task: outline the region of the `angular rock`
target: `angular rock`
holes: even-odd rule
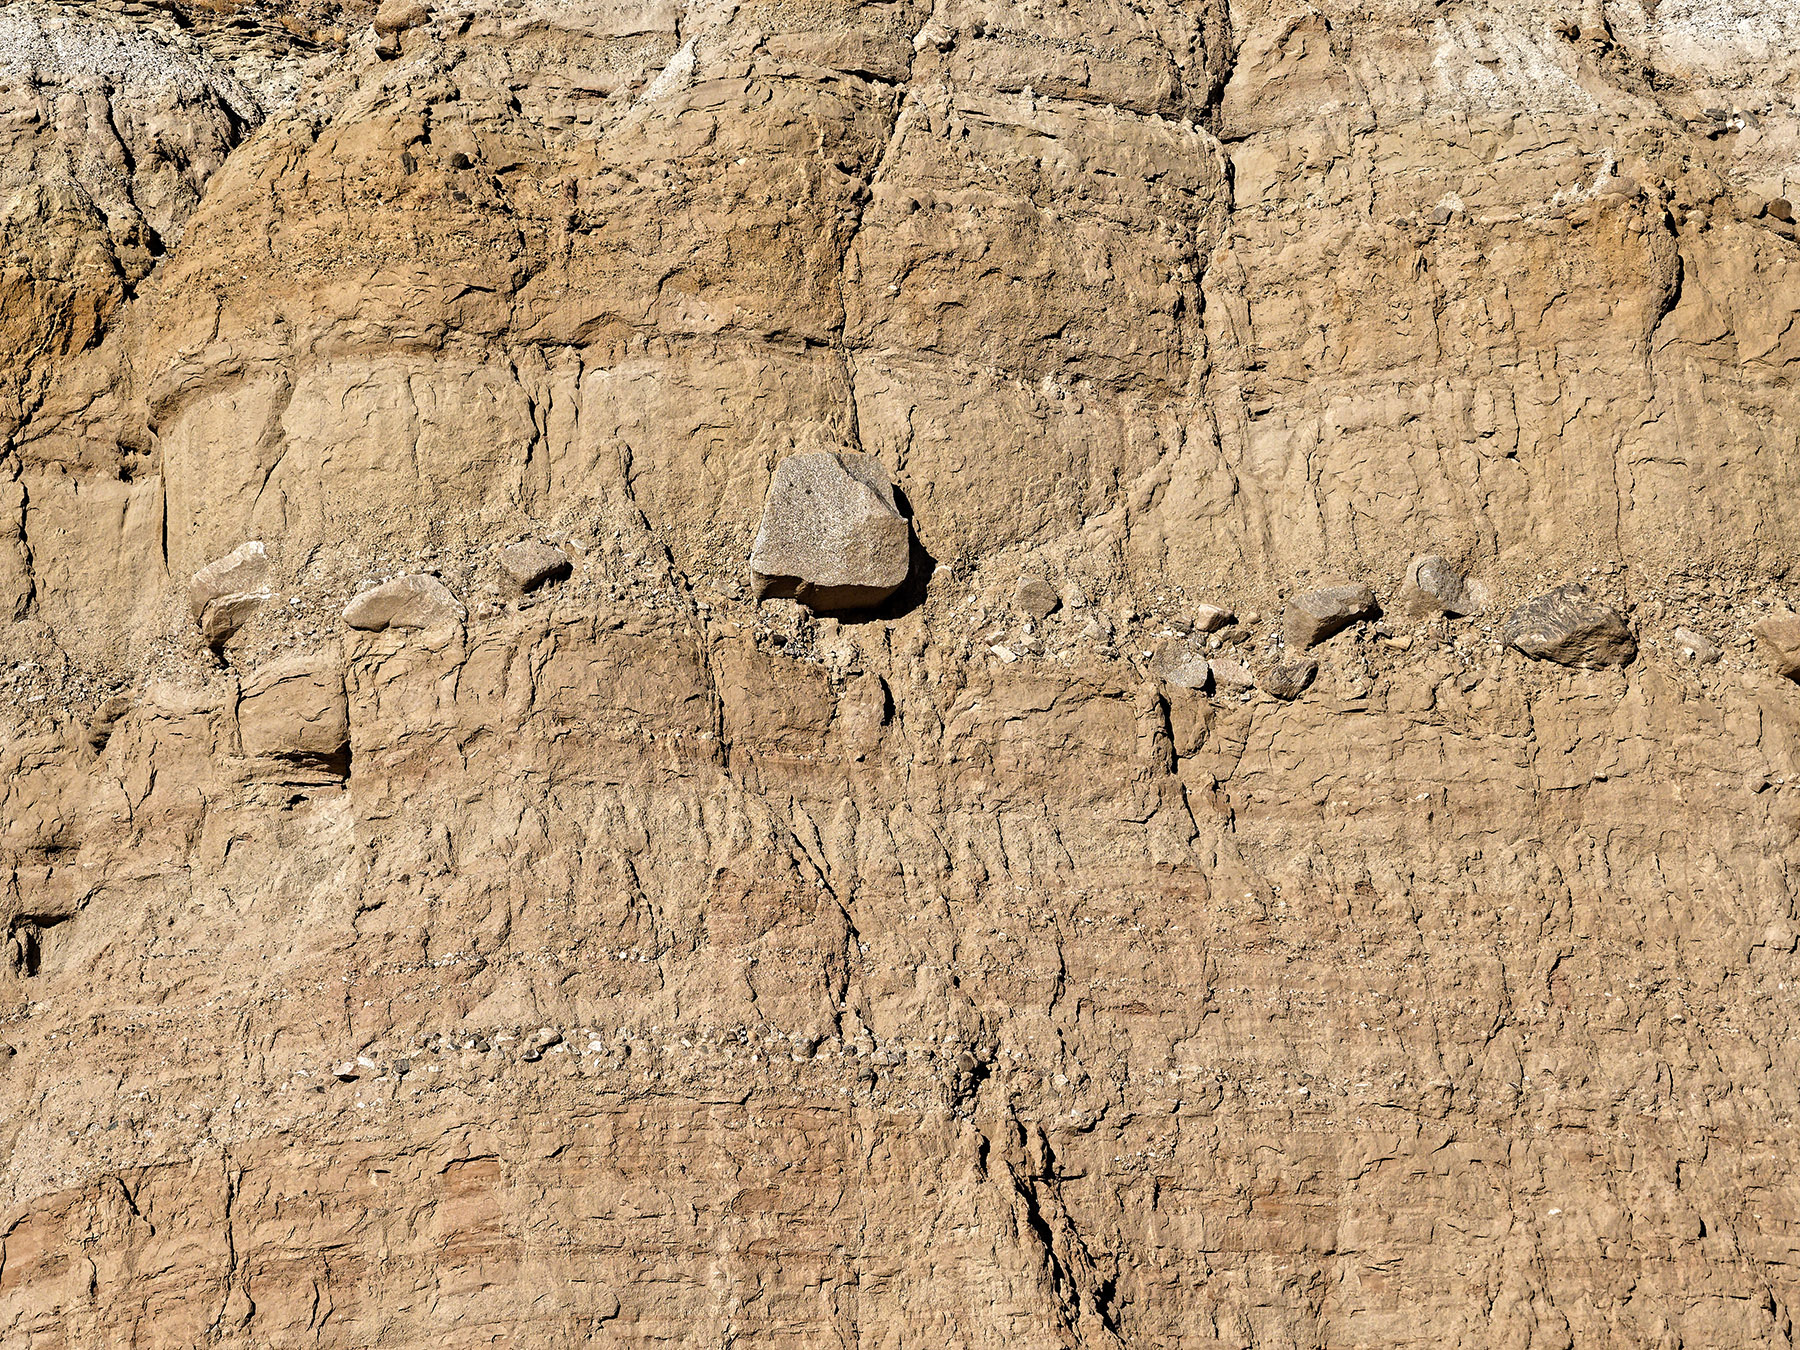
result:
[[[1284,701],[1290,701],[1298,697],[1312,682],[1317,672],[1317,662],[1310,658],[1301,658],[1295,660],[1271,663],[1257,674],[1256,684],[1262,691]]]
[[[433,629],[460,622],[466,615],[464,607],[441,581],[427,574],[409,574],[381,584],[354,597],[343,610],[344,621],[351,628],[368,631],[379,631],[390,628],[405,630]]]
[[[1160,645],[1151,664],[1152,673],[1163,682],[1184,689],[1203,690],[1207,687],[1211,674],[1208,659],[1189,642],[1182,640],[1169,640]]]
[[[343,754],[349,744],[348,710],[341,654],[333,649],[282,659],[259,668],[243,682],[237,710],[240,741],[245,755],[329,761]]]
[[[1236,616],[1231,610],[1213,605],[1202,605],[1196,610],[1193,621],[1195,630],[1204,634],[1216,632],[1236,622]]]
[[[1503,628],[1505,640],[1532,658],[1583,668],[1628,664],[1636,655],[1636,644],[1622,616],[1611,608],[1592,599],[1581,585],[1572,583],[1532,599],[1513,612]]]
[[[1248,665],[1239,660],[1215,658],[1209,662],[1211,676],[1217,691],[1223,693],[1241,692],[1256,686],[1256,677]]]
[[[430,17],[430,7],[421,0],[384,0],[373,19],[373,27],[378,34],[390,36],[424,24]]]
[[[1418,618],[1440,613],[1458,617],[1479,611],[1480,607],[1470,594],[1463,576],[1450,561],[1438,555],[1418,555],[1410,563],[1402,589],[1400,607],[1402,612]]]
[[[194,573],[189,584],[190,610],[207,641],[215,647],[223,644],[270,596],[268,585],[271,569],[265,546],[261,541],[249,541]]]
[[[1324,641],[1358,620],[1374,617],[1378,612],[1374,595],[1368,586],[1357,584],[1345,584],[1320,588],[1294,597],[1287,607],[1284,628],[1287,645],[1303,649]]]
[[[507,546],[500,550],[501,566],[521,591],[528,592],[546,584],[568,578],[572,569],[571,561],[562,551],[540,540],[529,540]]]
[[[1021,613],[1034,620],[1044,620],[1060,606],[1061,598],[1055,589],[1044,579],[1033,576],[1022,576],[1015,590],[1015,606]]]
[[[796,454],[780,462],[773,475],[750,562],[756,599],[793,598],[812,608],[826,610],[866,608],[884,601],[905,582],[910,566],[910,524],[898,508],[891,482],[875,457],[854,452]]]
[[[1757,621],[1752,630],[1758,645],[1774,672],[1790,680],[1800,681],[1800,618],[1786,610]]]
[[[1677,627],[1673,633],[1680,655],[1699,664],[1714,664],[1722,657],[1722,649],[1710,640],[1687,629]]]

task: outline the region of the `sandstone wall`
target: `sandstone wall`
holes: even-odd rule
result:
[[[1800,308],[1800,20],[1776,0],[1592,3],[700,3],[551,0],[237,4],[0,6],[0,424],[0,1342],[25,1346],[1785,1346],[1800,1286],[1794,1071],[1800,695],[1753,647],[1752,623],[1793,604]],[[820,448],[876,455],[904,494],[919,544],[912,584],[882,610],[843,621],[749,598],[749,543],[777,460]],[[1318,646],[1319,679],[1295,701],[1161,679],[1202,602],[1237,612],[1214,655],[1274,658],[1286,602],[1328,579],[1367,583],[1390,612]],[[1523,599],[1574,579],[1627,617],[1640,651],[1624,669],[1571,670],[1505,646],[1502,620]],[[214,651],[193,622],[188,575],[249,539],[267,545],[271,597]],[[427,630],[347,630],[343,603],[377,581],[427,570],[467,612]],[[1403,614],[1400,578],[1427,551],[1481,580],[1488,605],[1467,620]],[[561,546],[572,574],[521,595],[498,549],[529,537]],[[1053,613],[1017,598],[1021,576],[1050,583]],[[1724,649],[1688,660],[1677,626]]]

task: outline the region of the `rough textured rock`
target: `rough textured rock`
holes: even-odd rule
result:
[[[565,553],[551,545],[537,540],[530,540],[506,546],[500,552],[501,565],[513,582],[520,590],[528,592],[551,582],[566,579],[572,570],[571,561]]]
[[[1465,584],[1465,578],[1450,561],[1436,555],[1419,555],[1409,565],[1401,594],[1401,612],[1419,616],[1440,613],[1458,616],[1479,612],[1481,606]]]
[[[243,682],[235,715],[244,754],[331,761],[343,755],[349,747],[349,721],[341,653],[329,649],[292,657],[260,667]]]
[[[1021,578],[1014,595],[1015,603],[1023,614],[1035,620],[1041,620],[1048,617],[1061,606],[1061,597],[1053,586],[1042,578],[1027,575]]]
[[[1582,585],[1572,583],[1527,601],[1510,615],[1504,629],[1506,641],[1530,657],[1569,666],[1589,667],[1630,664],[1636,653],[1636,642],[1622,617],[1610,607],[1593,599]]]
[[[877,460],[866,454],[824,452],[789,456],[778,465],[772,477],[750,561],[757,598],[794,598],[817,610],[867,608],[887,599],[905,582],[910,565],[910,527],[895,501],[892,482]]]
[[[1289,645],[1303,649],[1328,639],[1359,620],[1372,617],[1378,612],[1374,594],[1369,587],[1358,584],[1340,584],[1312,590],[1295,596],[1288,604],[1284,617],[1284,634]]]
[[[1205,655],[1187,640],[1169,640],[1159,647],[1151,668],[1159,680],[1179,688],[1198,691],[1206,688],[1211,677],[1209,663]]]
[[[1256,683],[1258,688],[1276,698],[1287,702],[1295,699],[1310,686],[1318,670],[1317,662],[1309,658],[1288,661],[1270,662],[1257,672]]]
[[[1202,633],[1214,633],[1236,622],[1236,616],[1228,609],[1213,605],[1201,605],[1195,610],[1193,622],[1196,630]]]
[[[1784,678],[1800,681],[1800,617],[1786,610],[1759,620],[1753,629],[1757,643],[1772,670]]]
[[[1800,248],[1794,238],[1800,21],[1788,0],[1580,4],[1285,0],[819,5],[440,0],[421,15],[349,0],[0,5],[0,1346],[55,1347],[871,1346],[996,1347],[1782,1347],[1793,1341],[1800,696],[1754,628],[1800,603]],[[753,598],[744,570],[779,466],[824,451],[878,458],[915,528],[905,599],[835,618]],[[1298,654],[1262,616],[1335,578],[1399,578],[1424,553],[1453,558],[1493,592],[1483,618],[1352,627],[1292,702],[1254,692],[1251,676]],[[1527,658],[1492,620],[1569,577],[1645,635],[1636,660],[1589,669]],[[248,538],[268,542],[272,594],[216,653],[198,639],[186,579]],[[377,579],[429,571],[468,609],[430,636],[344,630],[342,609]],[[500,554],[515,539],[566,539],[573,575],[527,599]],[[1156,649],[1178,635],[1210,663],[1210,691],[1157,678]],[[1074,617],[1037,622],[1013,603],[1022,572],[1052,578]],[[1244,616],[1196,639],[1179,628],[1206,603]],[[1717,643],[1716,663],[1683,658],[1677,628]]]
[[[409,574],[378,585],[360,593],[344,607],[343,620],[350,628],[364,631],[437,629],[460,622],[467,614],[462,604],[438,578],[425,574]]]
[[[269,583],[272,569],[262,541],[249,541],[197,571],[190,580],[188,590],[189,607],[207,642],[216,647],[227,640],[270,598]]]

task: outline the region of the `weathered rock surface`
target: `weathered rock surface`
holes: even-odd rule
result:
[[[1788,679],[1800,681],[1800,617],[1788,610],[1758,620],[1753,629],[1756,640],[1770,667],[1776,674]]]
[[[329,649],[295,656],[260,667],[243,682],[235,715],[242,747],[246,755],[331,760],[344,754],[349,745],[349,720],[341,653]]]
[[[378,585],[358,594],[344,607],[343,620],[350,628],[368,631],[399,630],[432,630],[459,623],[466,615],[465,607],[438,578],[425,574],[409,574]]]
[[[789,456],[775,468],[750,560],[757,598],[793,598],[813,608],[827,611],[871,607],[890,597],[905,581],[910,567],[910,526],[897,505],[891,481],[875,457],[863,454],[822,452]]]
[[[522,591],[529,592],[552,582],[566,579],[572,571],[572,562],[564,552],[543,541],[530,540],[506,546],[500,553],[501,565],[516,586]]]
[[[1374,594],[1368,586],[1357,584],[1342,584],[1316,589],[1297,595],[1289,602],[1284,617],[1284,634],[1289,645],[1303,649],[1324,641],[1360,620],[1373,617],[1378,611]]]
[[[1799,603],[1800,249],[1793,237],[1800,22],[1791,3],[1120,3],[748,6],[531,0],[347,0],[0,5],[0,1346],[355,1350],[480,1346],[1779,1347],[1792,1344],[1800,767],[1800,644],[1752,628]],[[1259,617],[1324,577],[1401,578],[1422,553],[1457,559],[1506,615],[1555,578],[1580,576],[1648,636],[1629,666],[1531,661],[1488,619],[1346,634],[1293,700],[1251,692],[1301,653]],[[754,600],[744,571],[778,467],[826,448],[866,451],[913,516],[906,602],[829,618]],[[279,563],[270,599],[214,653],[196,641],[187,578],[250,538]],[[468,612],[422,639],[345,629],[341,612],[373,578],[429,570]],[[1158,679],[1155,651],[1205,603],[1244,616],[1201,636],[1211,689]],[[581,564],[538,603],[521,603],[501,546],[557,538]],[[1015,603],[1022,572],[1050,579],[1075,615],[1041,621]],[[1716,663],[1684,659],[1676,627],[1714,641]]]
[[[1211,678],[1210,666],[1207,657],[1188,640],[1175,639],[1164,642],[1158,649],[1151,667],[1158,679],[1179,688],[1198,691],[1206,688]]]
[[[1552,661],[1563,665],[1587,667],[1630,664],[1636,653],[1636,643],[1622,616],[1610,607],[1591,598],[1584,587],[1571,583],[1528,601],[1509,616],[1504,631],[1507,642],[1534,659]]]
[[[1280,700],[1290,701],[1296,698],[1310,686],[1317,673],[1318,663],[1308,657],[1297,660],[1270,662],[1257,672],[1256,685],[1264,692]]]
[[[269,583],[272,568],[262,541],[249,541],[197,571],[190,580],[188,589],[189,607],[207,642],[216,646],[225,642],[270,598]]]
[[[1403,613],[1419,616],[1441,613],[1457,617],[1479,612],[1481,606],[1466,584],[1463,576],[1450,561],[1437,555],[1420,555],[1410,562],[1401,593],[1400,608]]]

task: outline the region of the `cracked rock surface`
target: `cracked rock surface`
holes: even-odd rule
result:
[[[1800,482],[1800,15],[1788,1],[1136,0],[713,4],[708,0],[17,0],[0,12],[0,1346],[313,1347],[1784,1347],[1794,1337],[1800,835]],[[785,467],[820,456],[879,467],[906,567],[881,605],[838,614],[757,585],[757,533]],[[1286,625],[1326,586],[1355,591],[1332,637]],[[258,561],[196,604],[189,579],[250,541]]]

